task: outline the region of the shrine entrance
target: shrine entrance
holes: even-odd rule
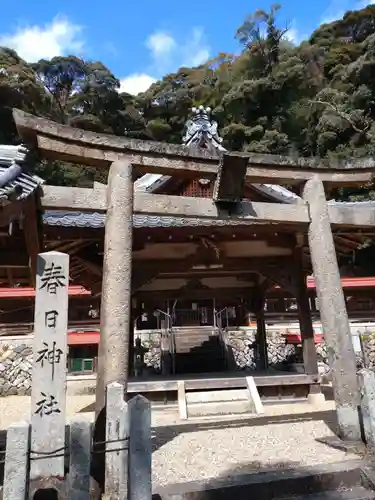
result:
[[[301,385],[301,381],[309,387],[311,397],[319,393],[319,379],[313,329],[306,286],[306,274],[314,274],[324,335],[331,355],[333,383],[340,435],[350,439],[361,439],[358,412],[359,400],[355,357],[336,255],[344,248],[348,235],[359,228],[373,230],[375,223],[373,208],[344,206],[327,202],[326,194],[333,188],[362,185],[373,180],[375,163],[372,159],[352,160],[344,165],[328,160],[226,152],[219,139],[214,149],[202,150],[190,147],[201,143],[201,134],[207,134],[207,128],[201,130],[194,121],[187,147],[108,136],[67,127],[14,110],[14,117],[20,137],[45,158],[109,169],[108,184],[104,189],[44,186],[41,206],[46,210],[82,213],[105,214],[105,236],[101,254],[105,259],[98,259],[98,253],[79,257],[81,267],[97,275],[102,298],[96,405],[96,414],[102,413],[105,406],[105,387],[110,381],[124,382],[125,392],[145,392],[140,385],[128,386],[129,363],[133,320],[138,313],[141,294],[148,293],[165,297],[171,283],[178,283],[179,298],[189,296],[183,288],[186,281],[182,274],[192,274],[210,289],[211,297],[216,293],[218,273],[231,277],[230,290],[250,289],[249,281],[241,278],[240,273],[254,271],[291,292],[297,298],[305,374],[256,377],[255,384],[260,387]],[[183,179],[208,180],[212,183],[212,193],[208,198],[141,192],[134,190],[134,180],[144,174]],[[264,303],[259,299],[254,310],[257,317],[257,345],[264,363]],[[211,263],[197,242],[197,232],[211,242]],[[165,229],[158,237],[150,234],[156,219]],[[246,185],[251,185],[263,198],[246,196]],[[164,234],[172,229],[189,227],[189,234]],[[208,135],[217,136],[217,125],[212,122]],[[227,228],[226,236],[214,237],[220,228]],[[201,107],[198,112],[198,120],[209,112]],[[137,235],[136,229],[144,219],[147,223]],[[189,316],[188,321],[202,321],[202,313],[199,317]],[[290,189],[270,185],[276,180]],[[345,237],[336,238],[334,232],[344,231]],[[220,259],[221,268],[209,265]],[[261,281],[251,285],[262,288]],[[176,389],[176,380],[171,385]]]

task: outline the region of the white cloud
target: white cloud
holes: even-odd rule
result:
[[[174,38],[168,34],[163,32],[154,32],[146,41],[146,46],[151,52],[153,58],[156,59],[168,57],[176,48],[176,42]]]
[[[135,73],[121,79],[121,91],[125,91],[134,95],[138,93],[146,91],[158,78],[162,78],[166,74],[175,71],[182,66],[193,67],[204,63],[210,57],[210,48],[206,41],[206,39],[203,29],[195,26],[190,32],[186,38],[181,40],[166,32],[161,31],[157,31],[151,34],[147,39],[145,44],[149,51],[152,62],[151,66],[147,72]]]
[[[120,87],[119,92],[126,92],[133,95],[137,95],[138,93],[145,92],[157,79],[145,73],[136,73],[131,75],[120,80]]]
[[[82,36],[82,27],[71,22],[65,17],[57,16],[50,23],[43,26],[31,25],[17,28],[15,32],[10,34],[0,35],[0,46],[5,46],[14,49],[24,59],[29,62],[35,62],[43,58],[49,59],[55,56],[60,56],[70,53],[77,54],[82,52],[84,44]]]
[[[156,71],[163,73],[174,71],[182,66],[196,66],[201,64],[209,58],[210,48],[206,41],[203,29],[195,26],[188,34],[186,38],[182,40],[173,36],[168,33],[159,31],[150,35],[146,41],[146,45],[150,51],[150,54]]]

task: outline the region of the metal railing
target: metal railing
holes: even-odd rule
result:
[[[168,338],[169,353],[171,357],[172,374],[175,374],[176,368],[176,351],[175,338],[173,328],[173,320],[171,315],[167,312],[160,309],[157,309],[158,312],[163,315],[167,319],[167,323],[166,328],[162,329],[166,334]]]
[[[228,326],[229,321],[228,314],[228,309],[229,308],[225,307],[214,314],[215,320],[214,325],[217,329],[220,341],[223,356],[226,370],[228,367],[228,351],[227,334],[226,329]],[[225,321],[225,325],[223,328],[223,314]]]

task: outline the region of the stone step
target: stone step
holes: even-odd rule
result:
[[[254,385],[254,392],[248,388],[244,389],[233,389],[185,392],[186,405],[188,418],[195,417],[199,417],[213,415],[263,413],[262,406],[260,402],[256,387]]]
[[[181,342],[190,341],[196,342],[203,341],[215,340],[215,341],[220,339],[220,337],[216,335],[201,334],[197,335],[184,335],[180,334],[182,335],[177,335],[174,337],[175,341]]]
[[[217,335],[219,332],[212,329],[202,329],[191,327],[192,328],[177,330],[173,329],[172,332],[175,335],[186,335],[190,334],[205,335]]]
[[[197,335],[184,335],[180,334],[182,335],[177,335],[173,338],[177,341],[192,341],[196,342],[202,340],[202,341],[212,339],[219,339],[219,337],[217,336],[210,336],[206,334],[205,335],[201,334]]]
[[[214,348],[202,348],[195,346],[190,346],[186,345],[188,346],[176,346],[176,353],[180,353],[196,355],[202,355],[200,356],[206,355],[208,356],[217,354],[218,356],[222,354],[221,350]]]
[[[204,333],[198,332],[200,333],[184,333],[174,334],[174,338],[177,339],[198,339],[203,338],[201,339],[216,338],[220,338],[219,336],[214,334]]]
[[[199,336],[201,337],[175,337],[175,343],[182,344],[192,343],[193,344],[200,344],[206,342],[213,342],[215,343],[220,341],[217,337],[203,337]]]
[[[203,403],[217,403],[224,402],[241,401],[243,400],[248,401],[249,397],[249,393],[247,389],[236,389],[232,390],[220,390],[210,391],[188,392],[186,394],[186,400],[188,404]]]
[[[211,325],[207,325],[203,326],[199,325],[189,325],[185,326],[174,326],[172,327],[173,331],[177,331],[192,330],[192,329],[197,330],[213,330],[211,331],[218,330],[218,329]]]
[[[202,340],[204,341],[193,342],[195,341],[176,341],[175,343],[176,349],[187,349],[191,350],[192,349],[209,350],[213,350],[217,349],[221,347],[219,342],[211,342],[207,340]]]
[[[188,403],[188,418],[221,415],[228,415],[232,414],[235,415],[248,414],[252,413],[252,407],[250,401],[241,400],[237,401],[232,401],[210,402],[191,404]]]

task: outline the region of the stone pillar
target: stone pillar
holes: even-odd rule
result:
[[[101,310],[101,323],[100,327],[101,335],[99,348],[96,399],[96,414],[98,415],[105,404],[105,391],[107,384],[114,382],[122,383],[126,394],[127,386],[129,359],[129,333],[131,325],[131,284],[132,262],[132,233],[133,197],[132,166],[128,160],[123,159],[115,162],[111,165],[108,178],[107,197],[107,211],[105,231]]]
[[[64,475],[64,456],[54,451],[64,449],[65,441],[66,388],[68,304],[69,264],[69,255],[52,251],[39,254],[36,263],[36,288],[33,354],[31,407],[30,421],[31,425],[30,477],[31,491],[37,491],[41,484],[41,480],[52,480]],[[49,454],[48,460],[42,458]],[[34,498],[32,493],[29,498]]]
[[[303,199],[309,203],[310,215],[311,219],[308,230],[308,238],[322,325],[326,342],[333,379],[333,389],[336,406],[339,436],[343,439],[361,440],[361,433],[358,408],[360,400],[356,372],[356,361],[352,341],[349,321],[346,309],[346,305],[341,284],[333,237],[331,229],[327,203],[323,184],[317,175],[305,183],[303,191]]]

